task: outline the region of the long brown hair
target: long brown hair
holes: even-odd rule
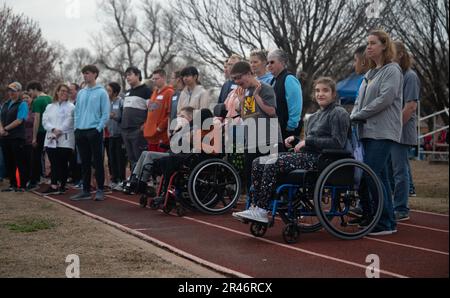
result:
[[[382,30],[374,30],[369,33],[369,35],[376,36],[379,40],[385,47],[385,49],[383,52],[383,66],[390,63],[394,61],[395,55],[395,47],[389,35],[389,34]],[[372,69],[376,68],[376,63],[371,59],[369,59],[369,68]]]
[[[412,64],[412,60],[410,55],[406,48],[406,47],[403,42],[399,41],[395,41],[394,43],[396,50],[396,54],[398,58],[401,54],[401,58],[397,59],[399,64],[403,71],[404,72],[410,68],[411,68]]]

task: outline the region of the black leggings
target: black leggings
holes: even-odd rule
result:
[[[60,182],[61,187],[65,187],[67,181],[68,173],[68,164],[73,150],[69,148],[45,148],[50,161],[51,171],[51,185],[58,185],[58,182]]]
[[[26,163],[24,159],[24,153],[25,139],[10,139],[6,138],[1,141],[2,148],[4,156],[5,165],[10,182],[10,186],[14,187],[18,187],[16,177],[16,168],[18,168],[20,177],[20,183],[22,188],[24,188],[29,180],[29,176],[28,172],[25,167]]]

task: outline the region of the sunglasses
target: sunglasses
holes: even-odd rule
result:
[[[267,65],[271,65],[277,62],[272,60],[270,61],[269,62],[268,60]]]

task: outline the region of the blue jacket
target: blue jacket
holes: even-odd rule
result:
[[[98,132],[102,132],[110,115],[110,104],[108,96],[105,89],[101,85],[97,85],[91,88],[85,88],[79,91],[76,101],[74,116],[74,129],[91,129],[95,128]]]

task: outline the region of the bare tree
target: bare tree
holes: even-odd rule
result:
[[[91,53],[88,49],[84,48],[77,48],[70,51],[67,55],[67,59],[65,59],[63,69],[65,81],[76,82],[74,83],[79,83],[83,80],[81,70],[84,66],[90,64],[94,64],[96,61],[95,57]]]
[[[101,5],[104,12],[103,25],[103,32],[94,37],[94,43],[98,56],[98,62],[107,69],[116,73],[121,76],[123,88],[125,87],[124,72],[128,66],[134,65],[142,68],[144,77],[149,78],[152,68],[165,66],[175,58],[179,50],[177,43],[178,22],[174,16],[157,2],[149,0],[142,0],[139,6],[133,6],[129,0],[103,0]]]
[[[54,67],[54,63],[56,59],[55,51],[51,48],[47,42],[42,36],[39,26],[32,20],[22,15],[15,14],[12,9],[4,5],[0,10],[0,86],[2,87],[12,81],[18,81],[25,85],[28,82],[34,79],[39,79],[43,84],[45,88],[49,87],[55,78]]]
[[[414,57],[415,66],[422,83],[422,107],[427,114],[449,107],[449,15],[449,2],[444,0],[416,0],[412,1],[402,1],[396,2],[387,19],[387,24],[392,32],[402,41],[403,41],[412,53]],[[443,118],[448,125],[448,116]]]
[[[352,58],[351,51],[362,42],[369,24],[365,12],[367,5],[366,1],[330,0],[313,0],[307,1],[285,0],[222,0],[211,2],[204,0],[177,0],[173,6],[184,25],[183,36],[184,50],[194,53],[204,61],[212,65],[218,69],[222,68],[223,58],[228,56],[232,53],[238,53],[245,57],[252,48],[280,48],[288,54],[289,60],[289,69],[295,73],[300,72],[305,74],[304,98],[307,102],[310,97],[312,82],[318,75],[335,74],[348,64]]]

